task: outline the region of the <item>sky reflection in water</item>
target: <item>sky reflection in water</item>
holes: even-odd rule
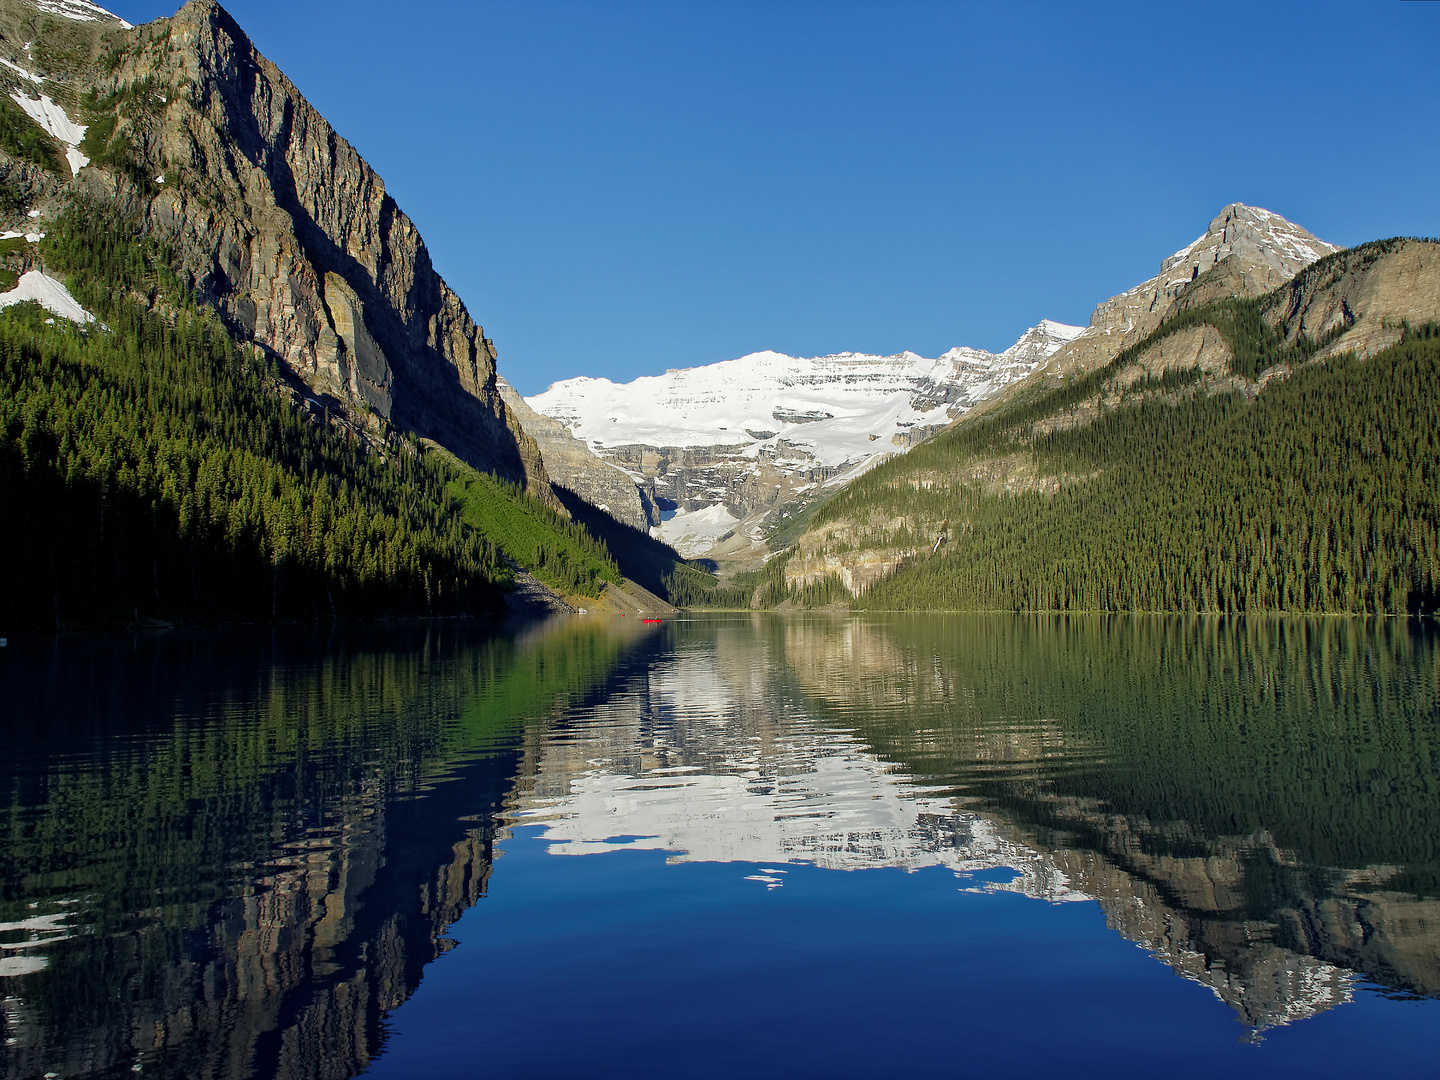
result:
[[[147,1075],[409,1076],[746,1075],[818,1076],[1205,1073],[1337,1075],[1361,1068],[1424,1073],[1440,1048],[1440,857],[1437,653],[1434,635],[1405,626],[1341,621],[1246,624],[1191,620],[797,619],[762,617],[640,626],[570,619],[498,635],[434,628],[370,637],[31,647],[27,665],[0,668],[12,758],[0,960],[6,1019],[5,1076],[105,1074],[138,1063]]]

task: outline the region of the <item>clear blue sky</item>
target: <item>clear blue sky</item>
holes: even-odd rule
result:
[[[258,44],[374,166],[425,236],[436,265],[498,345],[501,371],[527,395],[558,379],[589,373],[620,380],[770,349],[806,356],[844,350],[936,354],[958,344],[1001,350],[1041,317],[1083,324],[1096,302],[1156,273],[1161,258],[1193,239],[1228,201],[1266,206],[1340,245],[1396,234],[1440,236],[1440,5],[1321,2],[1078,4],[616,0],[480,2],[333,0],[234,0],[226,6]],[[135,23],[174,12],[175,1],[111,0],[108,7]]]

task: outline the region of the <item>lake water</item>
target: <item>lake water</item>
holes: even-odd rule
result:
[[[3,1077],[663,1077],[1402,1076],[1434,1075],[1440,1055],[1440,634],[1398,621],[1001,617],[765,617],[665,621],[571,617],[498,629],[445,624],[13,640],[0,653],[0,982]]]

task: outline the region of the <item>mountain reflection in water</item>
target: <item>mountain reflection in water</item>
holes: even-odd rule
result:
[[[483,894],[493,859],[494,815],[518,769],[511,730],[558,699],[580,699],[600,685],[630,632],[596,623],[587,626],[543,625],[518,634],[457,631],[454,627],[178,634],[21,644],[0,653],[0,711],[6,752],[0,774],[5,843],[0,850],[0,966],[4,1077],[128,1075],[133,1066],[161,1076],[349,1077],[365,1069],[382,1040],[382,1017],[412,993],[426,964],[445,948],[444,929]]]
[[[536,825],[556,857],[656,849],[675,863],[734,863],[755,888],[784,889],[786,867],[953,871],[958,888],[1100,905],[1111,928],[1225,1001],[1253,1033],[1334,1008],[1368,984],[1396,997],[1440,997],[1440,654],[1434,633],[1406,623],[972,617],[884,619],[752,617],[639,626],[631,620],[567,619],[494,633],[443,626],[334,631],[224,632],[23,643],[0,654],[0,816],[0,968],[4,1077],[110,1075],[345,1077],[366,1070],[386,1040],[386,1017],[413,993],[455,921],[485,894],[510,827]]]
[[[520,781],[517,820],[541,820],[556,855],[651,847],[676,853],[671,860],[770,863],[801,860],[829,869],[946,866],[960,874],[1009,867],[1018,877],[984,886],[1053,901],[1095,900],[1112,928],[1218,995],[1255,1032],[1349,1001],[1359,976],[1402,993],[1440,996],[1440,901],[1415,896],[1406,883],[1435,884],[1440,812],[1432,797],[1439,741],[1434,638],[1334,621],[1238,627],[1188,621],[758,619],[679,643],[672,656],[538,750],[539,767]],[[1172,815],[1171,807],[1203,802],[1217,796],[1215,832]],[[1306,848],[1318,823],[1327,831],[1319,854]],[[1339,852],[1351,862],[1329,867],[1316,860]],[[1222,773],[1232,791],[1213,790]]]

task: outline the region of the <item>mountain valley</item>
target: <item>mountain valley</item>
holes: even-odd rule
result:
[[[639,487],[650,527],[685,556],[723,558],[764,547],[766,535],[887,459],[922,443],[977,407],[1001,401],[1019,385],[1060,378],[1101,365],[1154,330],[1179,296],[1258,296],[1337,248],[1270,211],[1234,204],[1223,209],[1199,238],[1163,260],[1158,275],[1098,305],[1085,328],[1043,320],[1000,355],[958,346],[932,362],[908,352],[889,357],[846,354],[804,360],[767,352],[618,385],[605,378],[570,378],[527,400],[535,412],[563,424],[599,458],[626,471]],[[859,575],[882,573],[894,560],[884,556]]]
[[[0,404],[0,474],[11,509],[0,537],[13,563],[34,569],[0,613],[18,628],[538,609],[612,611],[831,605],[1072,610],[1295,610],[1415,613],[1435,607],[1434,434],[1418,418],[1435,414],[1432,325],[1440,318],[1440,275],[1434,242],[1394,239],[1342,250],[1270,211],[1234,202],[1146,281],[1098,305],[1085,328],[1042,320],[1000,354],[958,346],[940,356],[840,354],[802,359],[770,351],[618,384],[601,377],[569,378],[526,400],[500,374],[497,348],[434,268],[423,240],[375,173],[213,0],[192,0],[174,16],[135,28],[84,0],[0,0],[0,336],[9,343]]]

